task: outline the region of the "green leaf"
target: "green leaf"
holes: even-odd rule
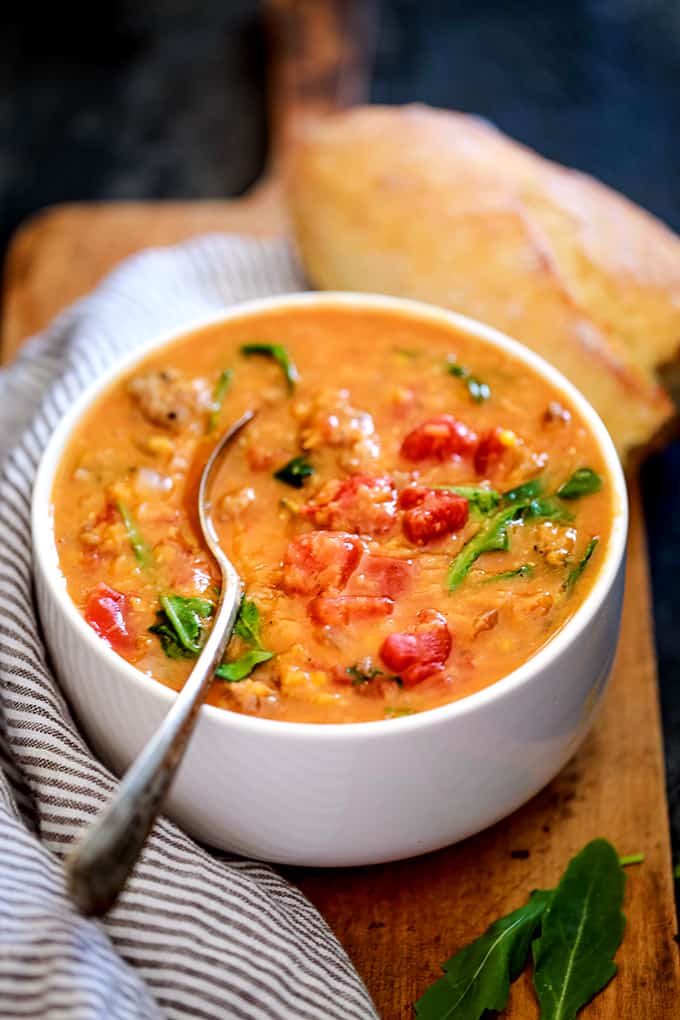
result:
[[[516,503],[534,499],[542,494],[544,489],[544,484],[542,479],[538,477],[523,483],[508,491],[503,494],[503,500],[507,503]]]
[[[484,402],[490,398],[491,394],[490,387],[486,384],[470,373],[468,369],[454,361],[450,361],[447,365],[447,369],[448,373],[463,380],[467,387],[469,394],[475,402],[480,403]]]
[[[617,970],[613,958],[623,936],[625,921],[622,911],[625,877],[614,848],[605,839],[595,839],[572,859],[554,894],[543,919],[541,936],[533,944],[534,984],[541,1008],[541,1020],[574,1020],[578,1011],[611,980]]]
[[[306,479],[314,473],[314,469],[307,459],[303,456],[296,456],[290,460],[278,470],[274,472],[273,477],[292,487],[299,489],[303,487]]]
[[[293,391],[299,378],[299,373],[286,348],[280,344],[260,343],[249,343],[241,346],[240,351],[244,356],[264,356],[272,359],[279,364],[284,374],[289,392]]]
[[[158,635],[165,653],[169,658],[196,657],[201,649],[204,621],[212,615],[213,605],[210,601],[199,598],[176,595],[160,595],[161,610],[157,614],[157,623],[148,630]]]
[[[433,487],[442,490],[450,491],[467,499],[471,510],[476,512],[480,516],[487,516],[497,509],[501,501],[501,494],[494,490],[479,486],[469,486],[442,485]]]
[[[260,630],[261,624],[259,611],[255,603],[244,596],[241,601],[236,621],[234,627],[234,632],[247,643],[261,649],[261,635]]]
[[[621,867],[625,867],[644,863],[645,856],[642,852],[619,857],[619,863]]]
[[[450,565],[447,574],[447,587],[450,593],[455,591],[465,578],[476,559],[485,552],[507,550],[509,543],[507,527],[511,520],[516,517],[521,508],[513,505],[501,510],[489,518],[476,534],[466,543]]]
[[[134,516],[126,504],[122,501],[118,500],[116,506],[120,514],[127,532],[130,543],[135,557],[140,564],[145,567],[150,567],[153,563],[153,555],[150,547],[141,534]]]
[[[517,577],[527,577],[532,575],[534,570],[534,565],[531,563],[526,563],[516,568],[492,575],[484,579],[482,583],[490,583],[495,581],[508,580]]]
[[[562,523],[568,523],[574,520],[574,514],[552,497],[546,497],[533,499],[523,508],[522,513],[525,520],[536,519],[547,519]]]
[[[486,1010],[502,1010],[507,1002],[510,984],[520,974],[526,963],[532,938],[550,901],[551,892],[535,891],[527,904],[493,923],[483,935],[457,953],[442,965],[445,976],[434,983],[415,1004],[415,1011],[419,1020],[479,1020]]]
[[[213,391],[208,420],[208,432],[213,432],[217,428],[221,411],[225,397],[230,385],[233,374],[231,369],[224,369],[218,378]]]
[[[346,668],[345,672],[351,677],[353,686],[360,686],[373,680],[379,676],[385,675],[380,669],[374,668],[367,670],[363,670],[356,664]]]
[[[603,483],[601,476],[597,474],[594,470],[588,467],[583,467],[576,470],[569,479],[557,491],[557,495],[562,499],[571,500],[580,498],[586,495],[595,493],[601,490]]]
[[[568,591],[572,590],[574,586],[581,576],[592,556],[599,542],[599,537],[593,537],[588,544],[582,558],[579,562],[570,572],[564,584],[564,588]]]
[[[256,666],[271,659],[275,653],[259,648],[255,648],[250,650],[239,658],[233,661],[221,664],[216,671],[216,676],[228,682],[239,682],[245,679],[252,673]]]

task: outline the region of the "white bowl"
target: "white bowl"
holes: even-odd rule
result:
[[[201,326],[274,309],[339,306],[393,311],[462,330],[519,358],[561,391],[584,418],[603,452],[614,493],[614,524],[591,591],[563,629],[524,665],[485,690],[448,705],[406,718],[367,723],[320,725],[272,721],[205,706],[167,803],[167,814],[201,840],[232,851],[281,863],[312,866],[363,865],[421,854],[467,837],[510,813],[541,789],[571,757],[590,727],[605,690],[617,644],[624,580],[627,503],[625,482],[613,444],[600,419],[580,393],[549,364],[513,340],[473,320],[420,303],[380,296],[321,293],[258,300],[234,307],[146,343],[86,390],[57,428],[44,453],[35,484],[32,511],[37,597],[45,635],[62,686],[96,753],[119,774],[130,764],[169,710],[175,694],[118,657],[92,631],[67,595],[51,527],[50,499],[55,472],[72,431],[86,410],[117,377],[156,349]]]

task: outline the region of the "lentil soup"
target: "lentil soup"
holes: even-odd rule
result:
[[[227,454],[211,493],[221,543],[244,580],[245,591],[236,630],[207,700],[222,708],[278,720],[327,723],[389,719],[439,706],[487,687],[525,662],[566,623],[588,592],[610,536],[613,493],[598,444],[565,395],[515,356],[449,325],[387,310],[305,306],[257,313],[210,326],[154,352],[100,396],[75,429],[60,465],[53,492],[55,534],[60,564],[70,596],[99,637],[137,668],[174,689],[181,688],[204,639],[219,592],[219,572],[201,541],[196,506],[199,474],[220,433],[249,407],[258,411]]]

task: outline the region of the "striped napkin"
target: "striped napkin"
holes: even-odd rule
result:
[[[131,880],[115,909],[101,923],[82,918],[66,897],[60,860],[81,829],[103,807],[117,780],[89,751],[54,680],[37,619],[32,593],[29,512],[32,483],[41,452],[61,415],[90,381],[143,339],[244,299],[302,289],[305,283],[285,242],[210,236],[173,248],[145,252],[126,261],[89,296],[62,314],[45,333],[29,342],[17,362],[0,376],[0,933],[0,1018],[58,1018],[62,1020],[196,1018],[359,1020],[378,1017],[364,985],[327,925],[307,900],[266,865],[207,851],[165,819],[157,824]]]

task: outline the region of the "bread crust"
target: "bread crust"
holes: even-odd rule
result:
[[[594,179],[545,160],[475,117],[417,106],[383,107],[360,107],[308,125],[295,148],[288,181],[289,204],[299,253],[312,284],[324,288],[385,293],[423,299],[481,319],[521,340],[560,368],[587,396],[603,418],[623,458],[667,432],[675,414],[674,403],[659,381],[659,368],[677,361],[680,350],[680,239],[656,219]]]

